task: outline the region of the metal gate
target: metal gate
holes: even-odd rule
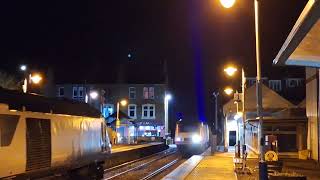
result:
[[[45,119],[27,118],[26,121],[26,142],[27,156],[26,171],[30,171],[43,168],[47,168],[51,166],[51,126],[50,121],[49,119]]]

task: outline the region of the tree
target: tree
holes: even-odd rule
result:
[[[21,82],[18,81],[16,77],[5,72],[0,70],[0,87],[7,89],[16,90],[20,90],[21,88]]]

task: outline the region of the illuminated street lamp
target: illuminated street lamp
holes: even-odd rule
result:
[[[42,80],[42,76],[39,74],[32,74],[34,75],[30,75],[30,77],[31,83],[35,84],[39,84]]]
[[[91,91],[90,94],[89,94],[91,99],[97,99],[98,95],[99,95],[97,91]]]
[[[22,87],[23,92],[26,93],[28,92],[28,84],[38,84],[42,81],[43,77],[38,73],[31,74],[28,70],[27,66],[25,65],[20,65],[19,69],[24,73],[24,78],[23,82]]]
[[[21,71],[26,71],[27,70],[27,66],[25,65],[21,65],[20,68]]]
[[[264,180],[264,179],[268,179],[267,170],[267,165],[264,158],[264,150],[265,140],[263,136],[263,117],[262,112],[263,108],[262,103],[262,92],[261,71],[260,50],[259,28],[259,0],[254,0],[254,9],[255,31],[255,36],[256,56],[257,73],[256,84],[256,93],[257,99],[256,97],[257,107],[257,115],[259,120],[258,133],[259,131],[258,139],[260,152],[259,173],[259,179]],[[226,8],[230,8],[235,2],[235,0],[220,0],[221,4]]]
[[[169,106],[169,102],[172,98],[172,95],[170,94],[165,94],[164,100],[165,116],[165,137],[169,135],[168,128],[169,128],[168,125],[168,115],[169,117],[168,113],[169,115],[168,110]]]
[[[237,68],[236,68],[232,66],[228,66],[228,67],[224,69],[224,71],[228,76],[232,76],[237,72]]]
[[[235,3],[235,0],[220,0],[220,4],[221,3],[223,7],[227,8],[231,8]]]
[[[117,102],[117,109],[116,124],[116,131],[118,131],[118,129],[120,126],[120,118],[119,118],[120,104],[122,106],[126,106],[127,104],[127,100],[124,99],[119,102]]]
[[[231,95],[233,93],[233,89],[229,87],[226,87],[224,90],[224,91],[227,95]]]
[[[121,99],[120,104],[123,106],[127,105],[127,101],[126,100],[122,100]]]

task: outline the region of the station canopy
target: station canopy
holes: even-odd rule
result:
[[[284,98],[274,91],[263,84],[262,83],[262,87],[263,111],[266,112],[272,113],[273,112],[277,112],[284,109],[294,108],[295,106],[289,101]],[[247,113],[254,112],[254,114],[257,110],[256,109],[256,85],[253,85],[245,90],[245,110]],[[223,107],[224,114],[232,114],[237,112],[237,108],[234,100],[232,98],[230,101],[226,103]],[[242,111],[242,104],[240,101],[238,104],[239,111]]]
[[[279,65],[294,65],[299,66],[320,67],[320,6],[320,0],[309,0],[290,33],[275,59],[273,61],[274,64]]]

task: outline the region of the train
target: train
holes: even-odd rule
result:
[[[5,178],[11,179],[20,178],[26,179],[51,172],[67,172],[71,174],[92,173],[92,176],[99,177],[103,176],[103,162],[111,153],[111,146],[107,131],[107,127],[104,118],[102,118],[99,111],[84,103],[69,101],[64,101],[53,99],[31,94],[26,94],[15,91],[0,89],[0,179]]]
[[[209,146],[209,129],[207,124],[201,122],[193,123],[188,123],[180,121],[176,123],[175,136],[175,144],[176,144],[179,151],[183,153],[193,154],[197,154],[201,153],[206,150]]]

